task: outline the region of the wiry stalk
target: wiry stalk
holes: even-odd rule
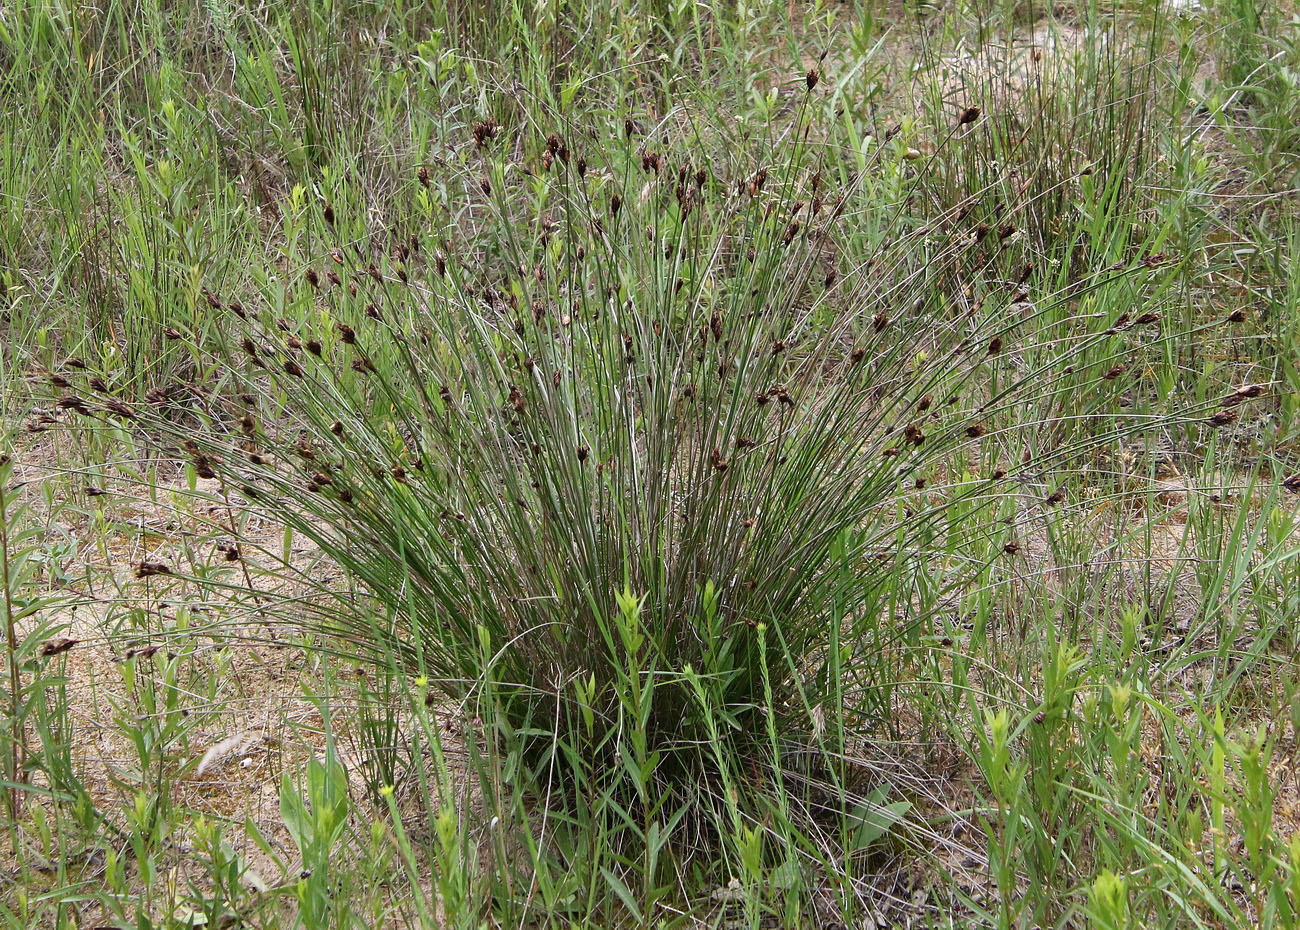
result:
[[[6,756],[7,779],[11,785],[5,795],[11,821],[16,821],[21,805],[20,784],[23,776],[26,756],[25,732],[21,712],[21,682],[18,658],[18,645],[11,577],[8,518],[8,481],[11,465],[9,456],[0,454],[0,595],[3,599],[5,612],[6,654],[9,676],[10,749]]]

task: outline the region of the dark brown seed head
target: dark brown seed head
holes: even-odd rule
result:
[[[472,133],[477,147],[481,148],[498,135],[499,128],[493,119],[489,118],[476,124],[473,128]]]
[[[1209,424],[1215,428],[1229,425],[1237,420],[1238,415],[1235,409],[1226,409],[1215,412],[1209,419]]]
[[[293,359],[286,359],[282,366],[285,373],[293,377],[299,378],[303,378],[303,370]]]
[[[1227,322],[1236,323],[1244,322],[1246,319],[1246,313],[1244,309],[1239,308],[1230,313],[1227,318]]]
[[[814,67],[807,72],[805,79],[806,86],[809,91],[813,90],[817,85],[820,79],[820,74],[818,69]]]
[[[978,438],[985,434],[985,428],[980,424],[972,424],[965,429],[967,437]]]
[[[159,575],[168,575],[173,574],[167,565],[159,562],[143,561],[138,565],[135,573],[137,578],[142,579]]]
[[[321,356],[323,349],[322,344],[317,339],[311,338],[305,343],[305,347],[308,352],[315,356]]]
[[[105,411],[112,413],[126,420],[136,420],[137,416],[134,410],[129,406],[121,401],[114,399],[106,400],[104,406]]]
[[[355,331],[348,324],[340,322],[336,325],[342,342],[349,345],[356,345],[356,339]]]
[[[873,320],[873,330],[877,333],[881,332],[889,324],[889,316],[882,310],[876,314]]]
[[[1050,505],[1054,506],[1064,501],[1065,495],[1063,491],[1059,490],[1046,497],[1046,502]]]
[[[55,656],[68,651],[80,641],[76,639],[64,637],[48,641],[42,645],[40,652],[42,656],[47,657]]]
[[[959,118],[959,125],[966,125],[974,122],[979,118],[981,111],[978,106],[971,106],[964,109]]]
[[[988,355],[993,356],[998,354],[1002,351],[1003,345],[1003,339],[999,336],[993,338],[988,345]]]
[[[304,275],[309,285],[314,289],[319,289],[319,277],[316,271],[309,267]]]
[[[427,167],[421,166],[417,174],[418,181],[423,187],[428,188],[430,185],[430,176]]]
[[[334,210],[331,204],[326,203],[322,211],[324,219],[329,226],[333,227],[335,223],[335,215]]]
[[[1226,406],[1235,406],[1245,402],[1247,400],[1256,398],[1262,395],[1265,389],[1263,385],[1257,384],[1248,384],[1237,388],[1233,393],[1224,398],[1223,404]]]
[[[589,448],[585,445],[579,445],[577,448],[577,455],[579,462],[585,462],[589,454]]]

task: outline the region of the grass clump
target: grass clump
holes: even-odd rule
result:
[[[670,898],[688,862],[718,883],[781,869],[793,914],[820,872],[850,876],[903,809],[865,757],[847,754],[851,731],[889,717],[899,651],[978,570],[968,551],[999,531],[962,514],[1025,493],[1029,510],[1049,513],[1066,499],[1076,457],[1189,415],[1141,404],[1117,416],[1131,363],[1165,339],[1158,312],[1111,314],[1112,302],[1144,293],[1143,276],[1160,261],[1140,254],[1028,303],[1028,278],[990,282],[975,307],[956,307],[945,290],[954,269],[997,250],[997,240],[959,232],[928,244],[920,261],[907,235],[861,265],[845,254],[850,210],[872,210],[853,181],[832,189],[814,152],[794,135],[761,164],[693,159],[692,139],[615,129],[586,155],[587,130],[552,131],[534,156],[527,139],[485,119],[471,127],[472,164],[461,177],[418,171],[417,205],[433,187],[464,189],[469,216],[442,227],[418,213],[367,248],[345,238],[349,216],[299,198],[302,224],[319,223],[322,257],[238,307],[212,291],[204,298],[221,338],[193,342],[205,380],[164,386],[147,407],[64,395],[61,405],[93,417],[99,409],[184,445],[196,476],[219,480],[216,499],[294,527],[349,574],[346,592],[261,613],[310,628],[423,680],[482,720],[485,757],[514,754],[516,784],[542,800],[569,872],[603,874],[623,906],[645,915]],[[1098,312],[1063,312],[1082,299]]]

